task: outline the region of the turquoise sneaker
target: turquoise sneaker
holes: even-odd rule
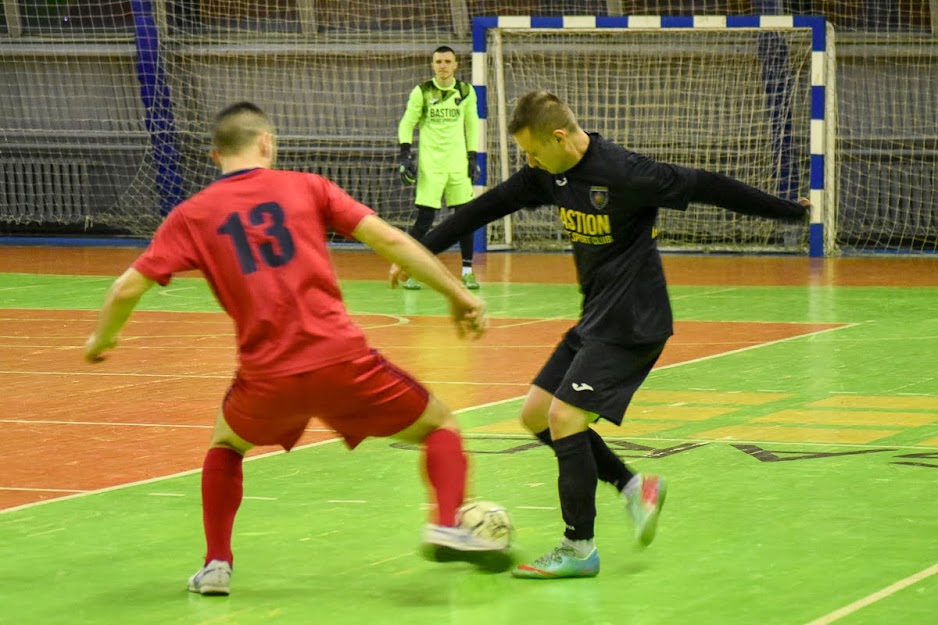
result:
[[[407,280],[402,283],[402,287],[407,290],[419,290],[422,288],[419,282],[412,278],[408,278]]]
[[[467,273],[462,276],[463,282],[466,288],[470,290],[479,290],[480,286],[475,277],[474,273]]]
[[[655,537],[660,512],[665,502],[667,491],[667,483],[661,476],[652,474],[636,474],[628,483],[622,493],[628,511],[634,522],[636,540],[643,546],[649,546]]]
[[[520,564],[510,572],[515,578],[536,579],[545,579],[583,577],[594,577],[599,573],[600,563],[598,552],[595,548],[586,558],[579,558],[574,549],[561,545],[530,564]]]

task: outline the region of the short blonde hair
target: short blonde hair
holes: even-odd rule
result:
[[[577,130],[579,126],[575,116],[571,109],[555,95],[546,91],[533,91],[522,96],[517,102],[508,124],[508,131],[512,136],[527,128],[533,136],[543,138],[552,133],[557,129],[562,129],[572,132]]]

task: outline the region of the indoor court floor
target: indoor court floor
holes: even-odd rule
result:
[[[479,572],[466,565],[425,563],[417,552],[426,499],[416,448],[384,439],[367,441],[352,454],[315,420],[294,452],[254,449],[245,467],[245,497],[234,531],[235,564],[231,597],[203,597],[186,592],[185,581],[200,565],[203,552],[198,472],[220,400],[231,378],[235,356],[232,327],[201,278],[187,275],[147,294],[111,357],[95,367],[82,362],[82,347],[109,284],[137,256],[140,248],[0,246],[0,385],[5,400],[0,429],[0,625],[156,624],[165,625],[345,624],[489,625],[935,625],[938,602],[938,258],[835,258],[666,255],[664,259],[675,313],[675,335],[620,426],[596,425],[618,454],[637,469],[665,474],[671,484],[656,543],[643,551],[634,546],[627,515],[614,491],[600,483],[596,537],[603,568],[596,579],[535,581]],[[562,533],[553,454],[523,431],[516,418],[529,382],[578,312],[579,299],[569,254],[491,253],[479,256],[476,272],[490,309],[491,331],[478,342],[459,342],[448,320],[444,299],[431,291],[390,290],[385,262],[367,251],[335,250],[334,256],[348,308],[379,350],[422,380],[457,411],[471,456],[471,495],[507,506],[514,522],[517,557],[531,560],[556,545]],[[443,258],[456,270],[456,255]]]

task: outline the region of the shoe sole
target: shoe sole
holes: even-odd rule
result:
[[[648,519],[639,536],[639,541],[643,547],[649,546],[653,541],[656,535],[658,520],[661,511],[665,503],[667,494],[667,483],[659,478],[658,504],[654,512],[649,515]]]
[[[487,551],[465,551],[442,545],[430,544],[424,544],[421,549],[424,557],[429,560],[437,562],[455,562],[460,561],[470,563],[488,572],[498,573],[506,571],[514,565],[513,557],[509,550]]]
[[[593,571],[559,574],[542,574],[535,571],[530,571],[515,569],[510,574],[517,579],[559,579],[582,578],[589,578],[596,577],[600,573],[598,569]]]
[[[230,590],[227,588],[215,586],[207,586],[199,588],[189,586],[188,591],[206,596],[226,596],[230,594]]]

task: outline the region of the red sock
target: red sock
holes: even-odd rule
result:
[[[463,451],[461,438],[458,432],[447,429],[437,429],[425,438],[424,449],[426,460],[426,472],[434,493],[437,508],[436,513],[436,525],[454,526],[456,513],[465,496],[467,461]]]
[[[207,544],[206,563],[212,560],[223,560],[233,564],[231,541],[234,520],[242,499],[243,492],[242,455],[228,448],[215,447],[209,449],[205,457],[202,473],[203,522]]]

